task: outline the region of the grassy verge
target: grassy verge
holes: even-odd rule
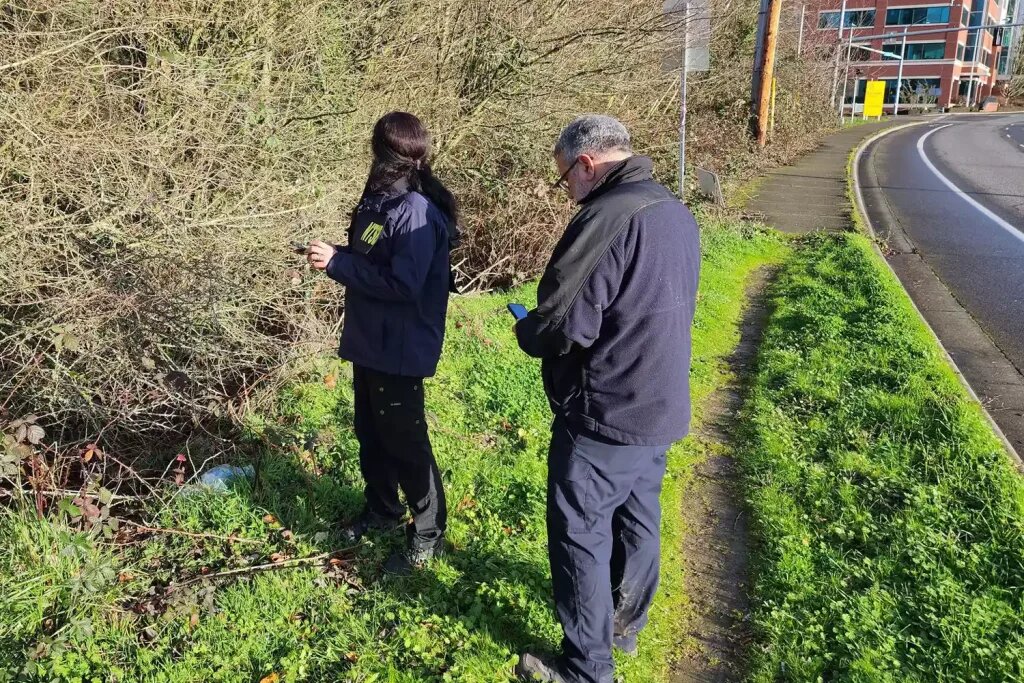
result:
[[[756,623],[762,647],[756,653],[752,681],[1010,681],[1024,677],[1024,488],[976,404],[967,397],[902,290],[861,236],[810,238],[785,268],[772,294],[775,308],[766,333],[745,417],[746,435],[742,458],[759,541],[756,557]]]
[[[518,353],[504,306],[509,301],[532,301],[536,292],[528,287],[505,294],[454,300],[442,366],[427,390],[433,438],[449,497],[451,554],[412,578],[397,580],[380,577],[377,567],[400,539],[381,536],[326,565],[288,566],[291,561],[343,547],[336,522],[359,509],[361,496],[351,415],[349,367],[325,358],[303,383],[290,387],[272,411],[252,420],[244,437],[259,472],[253,482],[240,481],[224,494],[165,492],[163,500],[142,500],[141,519],[177,533],[153,533],[100,521],[90,530],[81,528],[82,507],[66,503],[43,521],[17,506],[0,513],[0,680],[51,681],[406,681],[505,681],[519,649],[555,647],[560,633],[552,612],[544,535],[545,457],[550,419],[536,363]],[[703,233],[704,265],[694,339],[693,391],[698,405],[723,378],[723,359],[735,345],[745,280],[756,267],[782,259],[788,249],[777,237],[710,218]],[[679,559],[682,493],[698,447],[688,441],[673,449],[665,489],[665,578],[639,658],[621,663],[629,681],[664,681],[687,614]],[[110,519],[125,518],[134,502],[105,496],[96,503]],[[195,582],[168,592],[167,585]]]

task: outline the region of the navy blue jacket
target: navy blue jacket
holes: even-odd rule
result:
[[[445,215],[421,193],[409,191],[395,195],[367,195],[361,202],[351,226],[360,226],[360,216],[380,216],[382,225],[365,254],[354,247],[363,235],[350,232],[348,246],[340,248],[327,266],[327,275],[346,287],[345,318],[338,355],[354,364],[381,372],[410,377],[426,377],[434,375],[440,356],[444,334],[450,281],[449,222]]]
[[[575,426],[619,443],[635,445],[667,445],[687,435],[691,413],[689,389],[691,334],[700,268],[699,232],[693,215],[674,195],[653,180],[651,160],[633,156],[612,169],[587,197],[556,247],[538,288],[538,307],[515,326],[519,344],[526,353],[541,358],[545,389],[554,412]]]

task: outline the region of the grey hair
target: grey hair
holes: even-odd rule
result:
[[[632,153],[631,138],[625,126],[619,121],[611,116],[596,114],[585,114],[575,119],[561,132],[554,149],[555,155],[567,160],[573,160],[582,154],[599,154],[614,151]]]

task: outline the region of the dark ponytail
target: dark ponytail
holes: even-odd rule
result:
[[[378,120],[374,127],[371,145],[374,156],[364,193],[373,194],[385,192],[398,181],[405,179],[411,189],[420,192],[430,200],[449,220],[449,241],[453,248],[459,239],[459,210],[456,198],[433,173],[429,163],[430,137],[422,123],[415,115],[405,112],[391,112]]]
[[[457,200],[447,188],[433,173],[429,164],[425,160],[414,173],[411,183],[412,187],[423,194],[449,219],[449,240],[452,247],[456,246],[460,238],[460,232],[458,228],[459,212]]]

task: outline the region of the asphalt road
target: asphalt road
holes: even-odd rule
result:
[[[941,281],[1019,371],[1024,370],[1024,114],[943,116],[931,123],[898,130],[872,143],[861,157],[858,172],[870,221],[896,252],[919,254]]]

